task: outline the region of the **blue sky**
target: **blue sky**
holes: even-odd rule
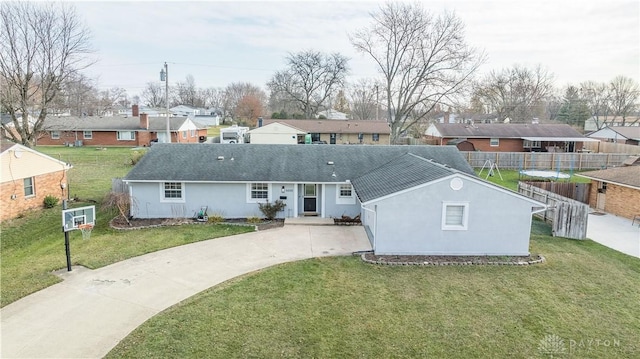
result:
[[[266,83],[275,72],[284,68],[287,53],[311,49],[326,52],[338,52],[350,58],[351,79],[377,76],[373,60],[355,52],[349,41],[348,35],[370,23],[370,13],[378,8],[378,2],[274,1],[205,1],[183,2],[147,1],[114,1],[98,2],[73,2],[78,13],[92,32],[92,42],[98,62],[86,71],[87,75],[97,78],[100,88],[125,87],[130,96],[139,94],[148,81],[159,81],[159,73],[165,61],[169,63],[170,84],[184,80],[187,75],[192,74],[198,87],[223,87],[232,82],[248,82],[266,89]],[[489,1],[422,1],[423,7],[438,15],[445,10],[454,11],[466,24],[466,39],[470,45],[486,52],[489,60],[480,70],[486,72],[519,64],[530,67],[540,64],[555,74],[557,86],[589,80],[606,82],[618,75],[625,75],[640,82],[640,2],[623,0]]]

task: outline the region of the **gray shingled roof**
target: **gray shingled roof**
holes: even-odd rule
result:
[[[143,130],[140,126],[140,121],[139,117],[122,117],[118,116],[96,117],[92,116],[82,117],[76,117],[72,116],[64,117],[58,117],[50,116],[45,119],[42,129],[46,131],[136,131]],[[149,117],[149,131],[162,131],[166,130],[166,117]],[[184,123],[188,117],[172,117],[170,120],[170,129],[174,131],[178,130]],[[194,122],[199,127],[203,128],[205,127]]]
[[[319,119],[315,120],[307,119],[265,119],[263,123],[265,125],[277,122],[289,125],[307,132],[312,133],[364,133],[368,134],[373,133],[386,134],[390,134],[390,129],[389,125],[386,121],[364,120],[329,120]]]
[[[413,154],[408,153],[361,176],[351,181],[354,188],[362,203],[420,185],[448,176],[456,172],[452,169]]]
[[[176,144],[155,144],[149,151],[127,175],[124,180],[135,181],[170,181],[241,182],[255,181],[276,182],[301,182],[320,183],[343,182],[357,178],[406,154],[411,153],[426,159],[430,159],[475,176],[474,171],[454,146],[381,146],[327,145],[221,144]],[[218,160],[219,155],[224,159]]]
[[[609,169],[593,171],[583,172],[577,175],[579,176],[601,181],[612,182],[634,187],[640,189],[640,166],[624,166],[626,167],[609,168]]]
[[[583,138],[584,136],[567,124],[446,124],[436,123],[434,125],[443,137],[485,138],[512,138],[535,137],[560,137]]]

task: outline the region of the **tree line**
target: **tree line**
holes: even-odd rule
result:
[[[225,118],[254,126],[257,117],[288,118],[314,118],[323,110],[338,110],[357,120],[385,120],[390,124],[392,143],[411,133],[445,110],[461,114],[464,119],[473,120],[474,116],[488,113],[500,122],[529,122],[533,119],[555,120],[581,127],[587,118],[594,117],[599,128],[616,116],[624,123],[637,121],[639,86],[633,79],[619,75],[606,84],[587,81],[560,89],[554,88],[554,75],[540,65],[530,68],[515,64],[511,68],[495,69],[482,76],[478,71],[486,63],[486,53],[466,43],[464,22],[452,12],[432,13],[419,4],[387,2],[372,13],[370,24],[348,35],[355,49],[376,64],[380,76],[347,82],[350,71],[349,59],[338,53],[325,53],[311,49],[289,53],[285,58],[283,68],[276,71],[266,85],[267,92],[258,86],[245,82],[232,83],[223,88],[199,88],[193,75],[170,85],[169,102],[170,107],[181,104],[215,109]],[[97,91],[97,85],[82,74],[82,70],[91,65],[86,56],[91,52],[89,29],[83,26],[73,8],[68,4],[4,3],[0,4],[1,33],[0,38],[0,105],[11,120],[2,124],[4,136],[30,146],[46,115],[67,111],[74,115],[102,115],[133,103],[154,107],[165,107],[165,85],[159,82],[148,82],[139,96],[130,97],[122,87]],[[35,118],[34,123],[27,123],[29,118]],[[17,132],[8,131],[12,126]]]

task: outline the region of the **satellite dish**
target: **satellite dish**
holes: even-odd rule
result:
[[[20,158],[22,155],[22,150],[18,149],[14,150],[14,155],[16,158]]]

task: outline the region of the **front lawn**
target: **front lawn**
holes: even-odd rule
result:
[[[71,197],[81,198],[79,202],[70,202],[69,207],[77,207],[95,205],[97,210],[96,224],[90,240],[83,241],[80,231],[70,231],[71,254],[72,264],[95,268],[154,251],[202,240],[252,231],[253,227],[208,224],[188,225],[130,231],[119,231],[109,228],[108,223],[115,215],[101,210],[100,205],[105,195],[111,188],[111,178],[124,176],[131,168],[131,159],[135,151],[129,148],[109,148],[103,151],[92,147],[36,147],[37,150],[75,166],[68,173]],[[2,222],[2,240],[0,244],[0,277],[2,281],[0,288],[0,306],[4,306],[27,295],[61,281],[51,271],[66,268],[66,260],[61,218],[61,207],[59,203],[55,208],[32,211],[19,218]]]
[[[547,263],[529,266],[451,266],[417,267],[378,266],[362,263],[358,257],[321,258],[281,265],[229,281],[193,297],[154,317],[137,329],[109,353],[108,358],[154,357],[173,358],[269,358],[278,357],[301,358],[409,358],[422,357],[445,358],[524,358],[539,357],[624,358],[640,357],[640,317],[637,312],[640,301],[640,261],[588,240],[579,241],[550,237],[548,225],[535,221],[532,238],[532,253],[544,254]]]

